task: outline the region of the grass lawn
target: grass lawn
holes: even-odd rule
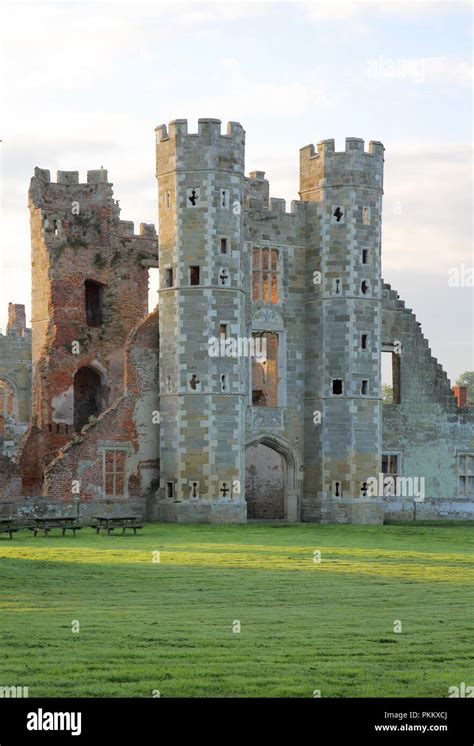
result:
[[[74,538],[55,532],[47,539],[20,532],[13,540],[0,536],[0,686],[29,686],[29,696],[120,696],[149,697],[158,689],[162,697],[194,696],[309,697],[318,689],[323,697],[400,696],[447,696],[449,686],[474,685],[474,556],[473,549],[474,525],[323,526],[314,524],[268,525],[255,523],[244,526],[147,525],[140,536],[99,536],[86,527]],[[394,633],[395,620],[401,620],[402,633]],[[79,634],[71,631],[74,619],[80,623]],[[234,620],[240,620],[241,633],[233,632]],[[321,552],[321,562],[314,562],[313,551]]]

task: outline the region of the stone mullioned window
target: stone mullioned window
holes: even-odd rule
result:
[[[278,304],[279,300],[279,252],[275,249],[254,247],[252,254],[252,299],[254,303],[261,301],[265,304]]]

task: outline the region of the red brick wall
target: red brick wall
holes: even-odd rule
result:
[[[133,224],[119,221],[120,210],[113,197],[112,186],[108,182],[82,184],[50,183],[44,172],[38,172],[31,182],[30,201],[32,245],[32,321],[34,377],[33,382],[33,417],[30,429],[23,441],[18,459],[22,469],[24,494],[40,494],[44,468],[73,437],[73,382],[76,371],[83,366],[91,366],[101,374],[103,406],[108,407],[122,394],[124,383],[124,346],[129,333],[147,313],[148,271],[143,262],[157,257],[157,240],[153,226],[141,226],[141,236],[133,235]],[[87,278],[103,284],[103,309],[104,323],[98,327],[87,326],[84,283]],[[79,205],[79,214],[72,214],[72,204]],[[79,342],[77,355],[72,346]]]
[[[92,500],[103,500],[103,447],[115,444],[129,447],[128,499],[145,497],[147,490],[141,479],[141,466],[151,471],[154,478],[158,478],[158,455],[159,433],[158,426],[152,423],[151,408],[158,405],[158,314],[155,310],[131,334],[125,349],[126,386],[124,391],[111,407],[99,416],[96,423],[86,426],[74,442],[66,446],[46,469],[43,491],[43,495],[52,501],[73,499],[72,485],[74,480],[80,480],[80,502],[84,504]]]

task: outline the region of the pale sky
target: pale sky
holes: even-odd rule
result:
[[[447,284],[457,267],[462,285],[472,267],[472,12],[470,3],[391,2],[313,3],[295,2],[209,3],[61,2],[3,3],[0,12],[1,127],[0,198],[1,242],[0,327],[5,331],[7,302],[25,303],[30,318],[30,247],[27,190],[35,166],[55,170],[79,170],[83,181],[88,169],[107,168],[125,220],[156,223],[156,183],[154,173],[154,127],[176,118],[188,118],[190,131],[196,131],[199,116],[240,121],[247,133],[246,171],[265,170],[273,196],[297,200],[299,147],[334,137],[337,149],[343,149],[346,135],[382,141],[386,149],[382,255],[384,277],[415,312],[433,351],[453,381],[463,370],[474,369],[472,288]]]

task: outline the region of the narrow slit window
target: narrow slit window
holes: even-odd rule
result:
[[[230,195],[229,190],[225,189],[222,189],[220,193],[220,199],[221,207],[226,209],[229,208],[230,200]]]
[[[363,223],[365,224],[369,224],[370,220],[370,211],[369,207],[363,207]]]
[[[369,289],[369,285],[367,280],[363,280],[361,284],[361,291],[363,295],[366,295],[368,293]]]
[[[173,285],[173,269],[171,268],[166,268],[165,271],[165,287],[172,287]]]
[[[368,380],[363,379],[361,383],[361,394],[363,395],[367,395],[368,393]]]
[[[228,246],[228,239],[223,237],[223,238],[220,239],[220,248],[221,254],[227,254]]]
[[[367,349],[367,343],[368,335],[366,334],[362,334],[361,337],[361,349]]]
[[[229,286],[230,284],[230,275],[227,269],[226,268],[222,268],[219,273],[219,284],[223,286]]]
[[[362,264],[367,264],[368,262],[368,249],[363,249],[362,252]]]
[[[199,188],[187,188],[187,206],[194,209],[198,205],[200,196],[200,192]]]
[[[200,267],[198,266],[191,266],[190,269],[190,285],[195,286],[200,284]]]
[[[172,481],[168,481],[167,483],[166,481],[166,492],[167,498],[173,498],[174,496],[174,484]]]
[[[227,337],[227,324],[225,324],[221,323],[219,327],[219,337],[222,339],[226,339]]]
[[[87,326],[98,327],[103,324],[103,285],[92,280],[85,280],[85,305]]]
[[[333,379],[332,384],[332,391],[333,395],[342,395],[343,391],[343,384],[342,379]]]

